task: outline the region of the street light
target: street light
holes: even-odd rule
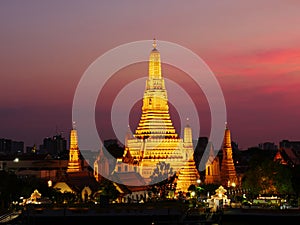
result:
[[[200,197],[201,193],[200,193],[202,189],[200,186],[201,182],[201,180],[199,179],[197,179],[197,184],[196,191],[198,199],[199,201],[200,199]]]
[[[48,187],[52,187],[52,180],[48,180],[48,181],[47,184],[48,182]]]
[[[195,195],[195,191],[192,191],[191,193],[192,199]]]

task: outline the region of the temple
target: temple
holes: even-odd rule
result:
[[[222,149],[222,153],[221,172],[221,184],[224,186],[234,186],[238,185],[238,178],[236,173],[235,166],[233,160],[232,154],[231,135],[230,131],[227,125],[226,123],[226,125],[224,137]]]
[[[70,143],[69,158],[67,170],[67,174],[68,173],[80,172],[82,170],[81,166],[80,153],[78,145],[78,138],[77,131],[75,127],[75,123],[73,123],[73,126],[70,135]]]
[[[212,143],[208,143],[209,153],[208,159],[206,164],[205,175],[205,182],[206,184],[210,184],[214,183],[219,184],[220,182],[221,177],[220,176],[220,159],[218,155],[215,155],[215,152]]]
[[[157,49],[156,41],[154,38],[152,51],[150,52],[149,61],[148,79],[146,81],[146,85],[143,98],[142,113],[138,126],[133,134],[129,130],[125,138],[125,148],[123,157],[117,159],[117,161],[114,173],[122,173],[135,172],[140,174],[147,184],[151,184],[151,176],[160,161],[170,164],[171,171],[163,171],[166,173],[177,173],[183,168],[190,170],[193,167],[192,171],[198,173],[193,158],[194,149],[192,139],[192,130],[187,123],[184,132],[184,138],[180,138],[173,125],[169,112],[168,98],[164,79],[162,75],[160,53]],[[197,174],[196,174],[191,181],[190,177],[185,185],[195,183],[198,178]],[[171,176],[173,174],[167,174]]]

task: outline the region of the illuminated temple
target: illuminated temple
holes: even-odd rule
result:
[[[78,145],[78,138],[77,131],[75,127],[75,125],[73,122],[73,127],[70,134],[70,145],[69,156],[69,160],[67,170],[68,173],[80,172],[82,169],[81,167],[80,152]]]
[[[146,85],[143,98],[142,113],[139,123],[134,134],[128,133],[125,138],[125,150],[122,158],[118,158],[114,173],[134,172],[139,174],[147,184],[151,183],[151,176],[160,161],[170,165],[173,172],[178,172],[182,169],[189,170],[191,169],[198,174],[193,157],[194,150],[192,140],[192,129],[187,125],[184,131],[184,137],[182,138],[177,134],[170,117],[167,93],[165,85],[165,81],[162,75],[160,53],[157,49],[155,38],[152,51],[150,52],[148,78],[146,81]],[[182,176],[189,179],[185,181],[185,186],[188,184],[196,184],[199,175],[191,176]]]
[[[239,183],[232,155],[231,135],[230,131],[226,123],[226,126],[223,143],[222,152],[221,172],[221,184],[224,186],[234,186],[239,184]]]

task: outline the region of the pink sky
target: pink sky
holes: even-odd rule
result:
[[[188,48],[197,54],[206,62],[217,78],[222,88],[226,102],[228,121],[232,134],[232,138],[242,149],[268,141],[277,143],[283,139],[300,140],[299,126],[300,122],[300,40],[300,2],[291,0],[283,1],[270,0],[262,1],[201,1],[42,1],[12,1],[0,1],[0,26],[1,30],[0,43],[0,138],[7,138],[25,141],[25,146],[42,143],[43,137],[52,136],[59,130],[67,139],[72,123],[72,106],[73,96],[79,81],[84,72],[93,61],[110,49],[129,42],[153,39],[162,40],[176,43]],[[205,103],[203,104],[203,114],[208,115]],[[205,122],[204,131],[209,128],[209,123]],[[113,90],[117,87],[109,87]]]

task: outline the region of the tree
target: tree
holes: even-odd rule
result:
[[[165,180],[169,178],[169,177],[174,175],[173,169],[171,168],[169,163],[164,162],[160,162],[156,164],[156,168],[154,169],[153,173],[150,177],[151,181],[152,184],[158,183]]]
[[[108,197],[109,199],[114,200],[118,198],[120,194],[118,190],[117,191],[115,184],[114,186],[113,182],[107,179],[102,179],[100,183],[101,187],[102,185],[101,191],[102,189],[101,195],[104,196]]]
[[[195,195],[198,197],[200,197],[201,194],[204,190],[204,188],[200,186],[197,186],[193,184],[191,184],[188,189],[189,192],[195,192]]]
[[[150,189],[155,195],[159,194],[161,198],[162,198],[166,197],[169,191],[174,189],[175,187],[173,184],[175,177],[175,173],[174,173],[172,168],[169,163],[163,162],[159,162],[154,170],[152,175],[150,176],[151,182],[154,185],[151,185]]]
[[[20,186],[18,183],[18,181],[17,176],[13,173],[8,172],[4,171],[0,171],[0,194],[1,208],[8,208],[11,202],[12,202],[12,198],[18,193],[21,187]]]
[[[294,192],[292,185],[292,175],[291,171],[289,167],[278,163],[270,159],[266,159],[262,161],[256,161],[249,169],[245,174],[243,181],[243,188],[250,189],[251,193],[254,197],[260,194],[271,195],[278,195],[285,196],[283,195],[293,194]]]

